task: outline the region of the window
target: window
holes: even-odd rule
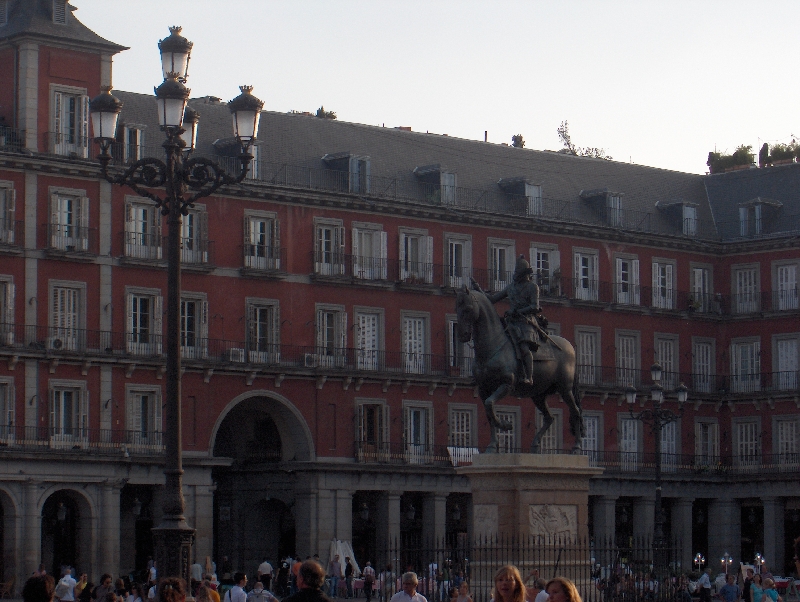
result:
[[[471,342],[462,343],[460,339],[460,333],[455,315],[447,315],[447,322],[448,344],[448,367],[452,376],[468,377],[472,375],[474,352]]]
[[[368,194],[370,191],[370,161],[369,157],[351,157],[349,163],[349,191],[358,194]]]
[[[244,219],[244,267],[259,270],[281,270],[280,232],[280,224],[274,212],[264,212],[246,211]]]
[[[706,313],[710,312],[713,306],[712,301],[711,268],[706,266],[700,266],[692,265],[690,269],[691,282],[690,287],[689,309],[700,312]]]
[[[594,329],[578,328],[576,331],[576,339],[577,371],[579,383],[583,385],[593,385],[598,384],[600,368],[600,329]]]
[[[162,409],[161,392],[159,388],[142,388],[138,386],[126,385],[126,440],[127,444],[134,447],[160,447],[162,443]]]
[[[428,370],[429,355],[428,332],[428,314],[423,314],[403,312],[402,321],[402,337],[404,370],[409,373],[416,374],[426,374]]]
[[[497,430],[498,453],[519,453],[519,447],[518,436],[520,420],[520,413],[519,408],[512,408],[508,407],[501,409],[496,406],[496,414],[499,420],[506,420],[512,425],[511,429],[507,431]]]
[[[740,235],[744,237],[760,235],[763,231],[762,204],[752,204],[739,207]]]
[[[82,158],[88,158],[89,126],[89,98],[86,94],[86,90],[67,86],[57,86],[51,85],[52,97],[52,107],[50,149],[54,154]],[[54,0],[58,4],[59,0]]]
[[[746,340],[744,341],[732,341],[731,346],[731,392],[742,393],[761,391],[760,360],[760,340]]]
[[[387,233],[381,230],[381,226],[377,224],[354,223],[352,233],[353,277],[368,280],[385,280],[387,276]]]
[[[143,157],[144,145],[144,126],[138,125],[125,125],[123,132],[123,147],[124,161],[130,163],[137,161]]]
[[[207,357],[208,351],[208,305],[204,295],[193,298],[185,295],[180,302],[180,321],[181,325],[180,334],[181,357],[189,359],[203,359]]]
[[[760,465],[760,423],[755,420],[734,420],[735,452],[735,461],[738,466],[743,467],[756,467]]]
[[[181,262],[189,264],[200,264],[208,262],[208,249],[209,245],[208,234],[208,215],[204,209],[199,209],[189,210],[188,214],[182,217],[181,239]]]
[[[589,457],[590,465],[595,466],[599,459],[600,442],[599,439],[601,431],[600,428],[600,415],[590,415],[584,412],[583,419],[585,435],[582,439],[582,452]]]
[[[89,201],[84,191],[72,190],[51,190],[50,247],[64,251],[89,251],[89,232],[88,228],[89,216]]]
[[[698,420],[695,424],[695,464],[699,466],[715,466],[720,462],[719,451],[719,430],[717,422],[708,420]]]
[[[613,227],[623,227],[623,216],[621,204],[621,197],[618,195],[609,194],[606,198],[607,223]]]
[[[0,182],[0,244],[7,244],[12,245],[21,243],[15,239],[15,200],[16,192],[10,183]],[[2,7],[0,7],[0,12],[2,11]]]
[[[696,236],[697,234],[698,219],[697,214],[697,206],[685,204],[682,207],[682,233],[687,236]]]
[[[655,354],[654,361],[662,367],[662,379],[661,383],[665,390],[674,390],[678,385],[680,381],[678,335],[655,334]]]
[[[444,285],[455,288],[460,288],[465,285],[470,286],[469,278],[472,273],[471,240],[469,236],[453,234],[446,234],[446,258],[447,272],[446,276],[447,280]]]
[[[136,355],[162,355],[162,331],[163,299],[158,289],[128,289],[126,293],[127,323],[126,342],[127,352]]]
[[[359,460],[364,461],[386,461],[389,457],[389,408],[383,400],[357,400],[357,446],[359,450]]]
[[[88,428],[88,392],[83,381],[50,381],[50,416],[49,420],[50,442],[52,447],[72,447],[88,442],[89,435]]]
[[[10,276],[0,276],[0,346],[5,345],[13,345],[15,342],[15,309],[14,305],[15,295],[15,286]]]
[[[551,409],[551,414],[554,419],[550,427],[540,441],[540,453],[559,453],[562,445],[562,415],[560,409]],[[537,429],[542,427],[543,423],[543,416],[537,408],[536,413],[536,421]]]
[[[452,447],[466,448],[470,448],[475,446],[477,438],[475,433],[476,417],[477,412],[475,406],[464,406],[451,404],[449,411],[450,412],[448,445]]]
[[[316,309],[317,314],[316,323],[316,364],[327,366],[344,365],[347,343],[347,316],[343,306],[317,304]],[[307,358],[306,365],[310,364]]]
[[[774,337],[773,344],[773,363],[774,367],[773,386],[775,386],[780,390],[793,390],[798,388],[798,371],[800,367],[798,360],[798,334],[780,335]]]
[[[433,407],[429,402],[404,402],[404,440],[407,462],[414,464],[423,464],[428,462],[432,452],[433,438]]]
[[[628,331],[617,331],[616,352],[617,385],[623,387],[627,387],[631,386],[636,387],[639,383],[639,360],[640,356],[639,351],[639,334]]]
[[[279,301],[271,299],[260,299],[248,298],[246,301],[247,307],[247,360],[252,363],[278,363],[280,359],[280,320]],[[230,361],[236,361],[235,352],[230,350]]]
[[[692,347],[692,386],[693,390],[699,393],[711,393],[714,389],[714,375],[715,371],[714,356],[714,339],[707,339],[693,338]]]
[[[367,308],[355,308],[356,361],[357,369],[362,370],[378,370],[383,366],[382,339],[384,318],[383,311]]]
[[[530,249],[531,265],[536,276],[540,291],[541,296],[559,296],[561,288],[560,277],[560,253],[556,245],[551,245],[532,243]]]
[[[752,313],[760,310],[760,301],[758,265],[737,267],[733,268],[734,302],[734,311],[738,314]]]
[[[638,468],[639,450],[639,421],[635,419],[623,417],[619,419],[619,436],[620,468],[624,471],[636,471]]]
[[[675,309],[674,275],[675,264],[667,260],[654,260],[652,264],[652,307],[662,309]]]
[[[252,144],[250,147],[249,152],[253,158],[250,162],[246,176],[248,179],[255,180],[260,179],[261,164],[260,157],[260,144]]]
[[[792,263],[775,264],[773,268],[774,276],[774,282],[773,289],[774,291],[773,308],[782,311],[798,309],[797,263]]]
[[[427,283],[433,283],[433,266],[432,262],[433,252],[433,240],[425,230],[418,230],[402,229],[399,238],[400,281],[416,284]]]
[[[773,442],[774,450],[777,455],[774,462],[780,465],[797,465],[800,460],[798,453],[798,419],[795,415],[794,417],[776,417],[773,422]]]
[[[582,300],[598,301],[598,284],[599,276],[598,255],[596,250],[579,250],[575,249],[573,257],[574,267],[574,298]]]
[[[68,0],[53,0],[53,22],[57,24],[66,24],[67,4]]]
[[[125,256],[135,258],[154,260],[162,259],[162,248],[161,217],[160,210],[152,203],[141,201],[135,201],[130,198],[126,198],[125,213]]]
[[[676,472],[678,462],[677,449],[677,422],[673,421],[663,425],[661,431],[661,457],[662,471],[667,472]]]
[[[0,380],[0,442],[7,443],[11,442],[15,437],[15,397],[13,380],[4,378]]]
[[[344,259],[345,231],[340,220],[327,221],[315,220],[315,273],[324,276],[337,276],[344,275]]]
[[[639,268],[639,260],[627,257],[616,257],[615,291],[615,299],[617,303],[628,305],[639,305],[640,301]]]
[[[440,177],[440,191],[442,204],[451,205],[456,203],[456,173],[441,172]]]
[[[50,335],[47,341],[46,348],[60,351],[75,351],[82,347],[84,315],[85,284],[60,281],[50,281]]]
[[[490,276],[489,285],[491,290],[496,291],[500,291],[509,285],[512,281],[515,268],[516,257],[515,252],[515,243],[511,240],[496,239],[490,238],[488,241],[489,246]]]
[[[524,185],[524,190],[527,201],[527,213],[531,216],[536,216],[543,215],[543,209],[542,186],[538,185],[530,184],[526,182]]]

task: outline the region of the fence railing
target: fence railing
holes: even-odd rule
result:
[[[164,453],[163,432],[153,431],[110,429],[95,429],[66,425],[58,427],[46,426],[0,425],[0,454],[4,450],[62,450],[72,452],[95,452],[102,453],[113,452],[143,455],[159,455]]]
[[[71,253],[98,254],[99,250],[98,243],[98,229],[67,224],[53,223],[44,224],[44,231],[45,241],[44,248],[51,250],[60,251],[67,253]]]
[[[21,130],[5,126],[0,126],[0,149],[4,151],[20,151],[24,149],[26,144],[25,139],[26,134],[25,130]]]
[[[678,454],[661,452],[661,470],[664,475],[675,474],[723,474],[728,475],[762,473],[768,474],[777,473],[792,473],[800,469],[800,453],[766,454],[758,454],[743,456],[729,455]],[[583,454],[589,457],[590,465],[606,469],[604,474],[617,473],[655,473],[655,453],[595,450],[583,450]],[[566,450],[545,450],[545,453],[567,453]]]
[[[13,247],[21,248],[23,246],[24,238],[24,221],[20,220],[14,221],[4,219],[0,219],[0,246]]]

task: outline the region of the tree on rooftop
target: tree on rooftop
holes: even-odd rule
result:
[[[558,136],[562,143],[563,147],[559,152],[563,154],[570,154],[576,156],[591,157],[606,160],[613,160],[611,156],[606,155],[605,150],[598,147],[578,147],[573,144],[569,132],[568,120],[564,120],[557,129]]]
[[[517,134],[512,136],[512,141],[511,146],[517,148],[524,148],[525,146],[525,142],[523,138],[522,134]]]
[[[329,119],[336,120],[337,116],[335,112],[331,111],[325,111],[324,106],[320,106],[316,112],[316,117],[325,119]]]

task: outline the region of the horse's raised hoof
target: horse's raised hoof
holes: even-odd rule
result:
[[[535,454],[539,454],[540,452],[540,445],[538,444],[534,445],[532,445],[530,449],[530,453]]]
[[[486,449],[484,453],[489,454],[497,453],[498,451],[497,444],[495,443],[491,443]]]
[[[582,446],[578,444],[577,444],[572,448],[571,453],[573,455],[581,455],[583,450],[582,451]]]

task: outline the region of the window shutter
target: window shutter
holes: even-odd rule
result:
[[[358,404],[357,408],[356,441],[362,443],[366,441],[365,425],[364,404]]]
[[[63,134],[62,128],[63,124],[62,120],[63,94],[60,92],[54,92],[53,101],[53,138],[52,143],[58,144],[62,142],[61,138]]]
[[[622,276],[623,258],[616,258],[615,275],[615,283],[617,286],[617,291],[622,291],[621,287],[619,286],[622,282]]]
[[[0,235],[0,240],[2,240],[10,243],[19,242],[14,240],[15,226],[15,206],[16,190],[12,188],[5,190],[5,213],[1,216],[5,221],[5,232]]]
[[[399,270],[399,280],[405,280],[408,276],[408,271],[406,268],[408,258],[406,257],[405,248],[407,236],[405,233],[400,233],[399,238],[399,252],[398,256]]]
[[[576,288],[580,285],[581,271],[580,267],[581,259],[581,253],[573,253],[573,282],[575,283],[574,287]]]
[[[670,264],[665,265],[666,286],[667,308],[673,308],[674,304],[673,269],[674,265]]]
[[[79,394],[80,402],[80,408],[78,417],[77,426],[80,431],[79,436],[82,438],[88,438],[89,418],[89,390],[80,390]]]
[[[153,338],[152,342],[156,345],[154,350],[156,355],[162,355],[163,343],[162,345],[163,333],[162,325],[163,321],[163,296],[158,295],[153,298]]]
[[[345,349],[347,348],[347,319],[348,317],[346,311],[337,312],[337,320],[339,323],[339,329],[337,345],[340,350],[340,354],[343,354]]]
[[[316,352],[319,353],[322,351],[323,345],[323,310],[317,310],[317,314],[315,326],[315,330]]]
[[[153,431],[156,436],[156,441],[160,443],[163,439],[162,435],[163,405],[161,399],[160,391],[152,394],[152,399],[153,427]]]
[[[357,228],[352,228],[352,265],[353,275],[360,278],[364,276],[361,272],[361,266],[362,262],[360,256],[361,251],[360,247],[358,233],[359,232]]]
[[[434,413],[432,408],[428,408],[424,409],[426,421],[426,435],[425,442],[427,450],[432,450],[433,442],[434,420]]]
[[[201,315],[200,318],[200,326],[199,333],[200,338],[204,339],[208,339],[208,301],[199,301]]]
[[[280,345],[281,338],[280,334],[281,328],[280,307],[277,303],[271,309],[270,315],[272,320],[270,336],[269,337],[269,343],[273,345]]]
[[[199,248],[203,253],[203,262],[207,262],[207,257],[206,253],[208,249],[209,238],[208,219],[208,212],[202,211],[197,214],[199,225]]]
[[[139,395],[135,393],[131,393],[126,400],[126,430],[128,431],[126,439],[136,441],[136,433],[140,432],[141,428],[141,407]]]
[[[334,266],[334,274],[344,274],[345,242],[346,240],[345,229],[342,225],[341,227],[334,227],[334,250],[335,256],[333,260]]]
[[[272,220],[271,219],[272,237],[272,248],[268,251],[269,255],[272,259],[273,265],[275,269],[281,269],[280,236],[280,223],[277,218]]]
[[[427,236],[424,238],[425,242],[425,280],[428,284],[433,282],[433,236]]]
[[[350,174],[349,191],[352,192],[359,192],[361,188],[360,189],[359,174],[359,161],[357,157],[350,156],[349,161],[349,176]]]
[[[709,435],[711,443],[710,447],[712,454],[714,458],[718,458],[720,454],[719,447],[719,427],[718,423],[714,423],[710,425],[709,431]]]
[[[404,415],[403,419],[404,431],[404,444],[408,446],[411,442],[411,413],[409,407],[404,407]]]
[[[7,396],[5,401],[6,407],[6,412],[5,417],[7,426],[12,427],[16,424],[15,417],[15,400],[16,402],[15,388],[13,382],[7,384]],[[13,429],[9,429],[11,434],[13,433]]]
[[[314,249],[315,261],[317,265],[315,268],[315,271],[319,272],[319,264],[322,260],[322,228],[318,225],[314,225]]]
[[[80,136],[79,145],[82,149],[81,153],[84,158],[88,157],[89,137],[89,106],[90,100],[88,96],[84,95],[80,97]]]
[[[88,250],[89,238],[89,234],[88,230],[89,224],[89,198],[84,196],[85,197],[80,197],[79,204],[79,213],[80,211],[79,219],[77,220],[80,226],[79,241],[80,248],[85,251]]]
[[[247,309],[247,335],[246,346],[249,351],[258,351],[257,317],[258,307],[253,304],[248,304]]]
[[[134,331],[134,302],[135,296],[131,293],[125,293],[126,321],[126,329],[125,333],[126,345],[126,349],[128,353],[134,352],[135,348],[133,333]]]
[[[371,172],[370,165],[370,161],[368,157],[364,159],[365,164],[365,168],[366,180],[363,184],[362,188],[364,192],[368,194],[370,191]]]
[[[245,246],[245,256],[250,256],[254,255],[253,251],[249,246],[252,242],[252,232],[253,222],[251,217],[245,215],[243,226],[243,243]]]
[[[56,421],[56,393],[57,393],[54,389],[50,389],[49,394],[50,415],[49,424],[49,428],[50,436],[54,435],[57,424]]]
[[[597,254],[591,255],[592,275],[591,273],[592,290],[596,293],[598,289],[599,277],[599,258]]]
[[[388,233],[381,230],[379,243],[380,245],[380,251],[378,256],[380,259],[380,278],[385,281],[388,277],[387,271],[388,257]]]
[[[756,382],[760,382],[760,375],[761,371],[760,362],[760,341],[754,341],[753,346],[753,355],[754,359],[753,364],[753,369],[754,379]]]
[[[631,283],[633,295],[633,304],[638,305],[640,304],[640,289],[639,268],[640,264],[638,259],[631,260],[631,268],[630,273]]]

